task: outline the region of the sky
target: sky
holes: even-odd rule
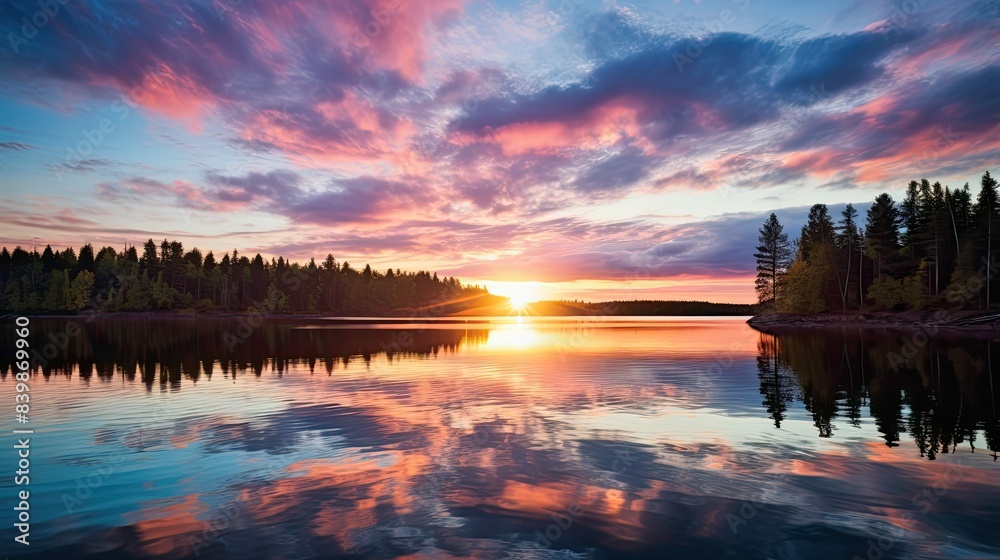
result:
[[[795,3],[761,0],[598,1],[322,0],[16,1],[0,4],[0,244],[9,247],[140,245],[147,239],[180,239],[186,248],[280,256],[302,262],[332,254],[339,262],[437,272],[505,294],[538,299],[687,299],[752,303],[756,230],[773,211],[795,238],[812,203],[827,203],[835,215],[849,201],[864,210],[881,191],[900,197],[908,181],[925,177],[949,186],[975,185],[1000,156],[1000,3],[925,0]]]

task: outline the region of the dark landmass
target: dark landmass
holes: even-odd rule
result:
[[[120,250],[109,246],[97,250],[88,243],[77,251],[70,247],[58,252],[47,245],[43,251],[0,248],[0,312],[32,315],[54,314],[154,312],[179,314],[365,316],[440,316],[475,307],[500,304],[507,299],[489,293],[486,288],[427,271],[375,270],[369,265],[359,268],[335,260],[331,253],[319,264],[312,258],[304,265],[280,258],[265,260],[259,253],[252,258],[235,250],[217,259],[213,252],[202,253],[197,247],[186,252],[181,242],[164,240],[158,247],[150,238],[140,252],[132,245]]]
[[[817,329],[829,328],[931,330],[945,329],[958,332],[981,333],[993,333],[1000,330],[1000,315],[989,312],[969,310],[928,310],[922,311],[889,312],[887,311],[810,314],[790,313],[767,313],[754,316],[746,322],[756,330],[769,334],[785,334],[799,331],[804,328]]]
[[[564,315],[581,308],[589,314],[598,314],[636,316],[740,316],[753,315],[757,310],[756,305],[715,303],[700,301],[616,301],[596,303],[579,303],[552,301],[541,301],[530,306],[541,315]]]
[[[528,316],[545,316],[554,317],[577,316],[747,316],[755,314],[756,306],[747,304],[730,304],[690,301],[616,301],[591,303],[575,301],[540,301],[526,305],[521,314]],[[507,303],[500,305],[471,309],[454,314],[458,316],[471,316],[475,315],[494,316],[517,315],[517,310],[513,311]]]

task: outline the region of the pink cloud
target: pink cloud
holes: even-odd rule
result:
[[[321,102],[308,109],[311,116],[307,123],[302,116],[279,110],[266,109],[248,117],[240,136],[248,143],[260,143],[274,147],[305,163],[311,160],[326,162],[355,162],[359,160],[405,160],[410,141],[415,131],[415,126],[408,120],[380,110],[369,101],[359,98],[353,93],[347,93],[341,100]]]
[[[488,127],[474,133],[464,132],[453,133],[452,141],[462,146],[477,141],[500,145],[504,156],[517,156],[529,153],[544,154],[554,154],[564,150],[597,150],[609,147],[624,139],[630,139],[647,154],[663,153],[664,149],[649,138],[643,130],[643,123],[646,118],[644,106],[648,101],[636,96],[623,95],[598,105],[583,113],[566,118],[553,118],[549,120],[521,121],[497,127]],[[707,126],[717,126],[718,119],[707,106],[698,106],[698,123]]]
[[[382,68],[395,70],[413,84],[420,81],[428,55],[428,33],[433,26],[460,14],[464,4],[463,0],[374,0],[363,3],[368,10],[338,25],[339,31],[347,31],[354,47],[364,49],[370,46],[372,62]]]

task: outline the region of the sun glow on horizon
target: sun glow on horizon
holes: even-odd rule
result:
[[[512,308],[518,311],[523,311],[530,301],[525,293],[516,293],[509,296],[509,302]]]
[[[487,287],[491,293],[501,296],[509,298],[509,304],[513,311],[522,312],[531,304],[540,300],[541,282],[488,282]]]

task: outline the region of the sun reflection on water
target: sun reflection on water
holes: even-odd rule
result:
[[[503,325],[498,328],[491,330],[485,348],[489,350],[511,350],[515,349],[522,350],[528,348],[536,348],[544,345],[546,335],[521,317],[517,317],[515,322]]]

